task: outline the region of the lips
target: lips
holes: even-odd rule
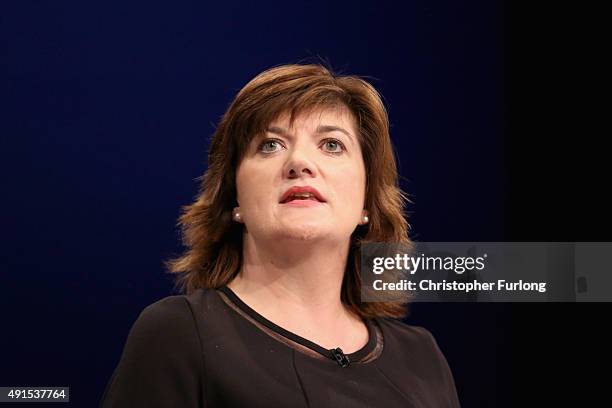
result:
[[[283,204],[296,200],[313,200],[321,202],[326,202],[322,195],[313,187],[309,186],[293,186],[286,191],[280,199],[280,203]]]

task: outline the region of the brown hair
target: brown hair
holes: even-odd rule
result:
[[[388,115],[379,95],[372,85],[357,76],[339,76],[320,64],[305,65],[283,65],[265,71],[255,77],[240,91],[223,116],[212,138],[208,158],[208,169],[200,179],[200,191],[194,203],[184,207],[178,223],[182,230],[183,243],[187,248],[182,256],[165,262],[169,272],[178,274],[175,285],[188,294],[199,288],[217,288],[228,284],[238,272],[242,261],[242,225],[232,221],[232,210],[236,205],[236,171],[252,138],[265,130],[267,126],[281,114],[289,112],[291,124],[295,117],[306,110],[318,107],[345,105],[349,109],[355,119],[366,171],[366,188],[365,207],[368,211],[369,223],[357,227],[352,235],[346,270],[342,285],[341,300],[354,312],[363,318],[382,317],[402,318],[407,314],[407,296],[399,302],[361,302],[360,242],[391,242],[409,244],[408,231],[409,226],[404,215],[404,207],[408,197],[399,189],[395,157],[389,134]]]

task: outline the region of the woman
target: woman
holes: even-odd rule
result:
[[[145,308],[133,326],[120,361],[106,389],[102,407],[219,407],[223,406],[274,407],[459,407],[451,370],[431,334],[423,328],[407,325],[398,319],[406,315],[406,302],[360,302],[359,244],[364,241],[409,243],[403,209],[406,198],[397,186],[397,175],[386,111],[375,88],[355,76],[336,76],[320,65],[286,65],[262,72],[241,90],[221,120],[211,142],[207,168],[197,200],[186,208],[180,219],[187,251],[168,265],[185,295],[167,297]]]

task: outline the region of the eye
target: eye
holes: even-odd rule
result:
[[[336,154],[341,154],[346,150],[342,142],[336,139],[326,139],[323,145],[326,147],[326,151],[329,153]]]
[[[282,146],[281,141],[277,139],[265,139],[258,147],[258,151],[260,151],[264,153],[273,153],[277,151],[279,149],[275,148],[278,147]]]

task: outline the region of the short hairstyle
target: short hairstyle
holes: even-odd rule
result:
[[[221,119],[212,137],[208,157],[208,170],[199,178],[200,186],[199,193],[194,202],[184,207],[178,222],[186,249],[183,255],[165,262],[169,272],[177,274],[175,287],[188,294],[199,288],[217,288],[228,284],[237,274],[242,263],[243,225],[232,221],[232,210],[236,205],[236,171],[253,137],[265,131],[269,124],[283,114],[288,113],[290,124],[301,113],[314,108],[346,106],[354,117],[366,171],[365,207],[368,211],[369,223],[357,226],[352,235],[341,292],[341,301],[361,318],[386,317],[401,318],[406,316],[409,296],[393,302],[361,302],[360,244],[364,242],[389,242],[410,244],[404,209],[409,197],[399,188],[395,156],[389,133],[388,115],[379,94],[371,84],[356,76],[340,76],[320,64],[295,64],[274,67],[259,74],[241,89]]]

